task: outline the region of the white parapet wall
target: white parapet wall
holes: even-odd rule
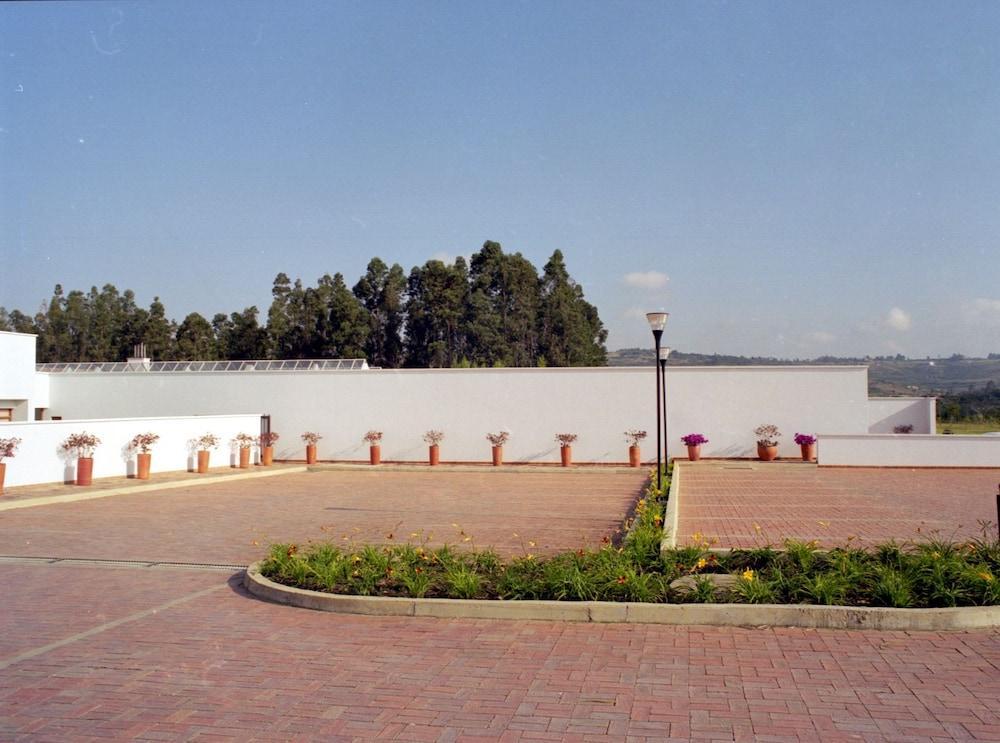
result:
[[[1000,436],[928,435],[904,434],[832,435],[821,434],[819,438],[818,449],[818,462],[820,466],[934,467],[955,467],[1000,468]]]
[[[390,461],[425,461],[428,452],[421,436],[430,428],[444,431],[441,461],[485,461],[491,456],[485,433],[506,428],[512,433],[504,455],[507,462],[558,462],[557,433],[577,433],[573,456],[576,462],[614,463],[627,461],[626,429],[645,429],[651,433],[642,446],[644,460],[656,462],[656,388],[654,368],[594,368],[420,369],[408,370],[312,371],[61,373],[50,374],[51,413],[73,418],[218,414],[257,409],[272,416],[272,430],[282,435],[275,447],[276,458],[304,459],[301,432],[320,433],[319,458],[329,460],[366,460],[368,447],[361,438],[369,428],[383,431],[382,457]],[[754,427],[770,422],[782,429],[781,456],[797,456],[794,432],[866,433],[868,429],[867,368],[862,366],[668,367],[666,383],[670,455],[685,455],[679,436],[696,431],[710,438],[702,456],[729,457],[752,456],[755,450]]]
[[[135,434],[150,432],[159,433],[160,439],[152,449],[151,473],[194,469],[196,456],[191,440],[207,433],[213,433],[220,438],[220,448],[212,452],[212,466],[235,465],[237,454],[229,445],[237,433],[244,432],[256,437],[260,432],[260,414],[231,415],[73,420],[10,423],[0,426],[0,438],[18,437],[23,441],[15,457],[6,460],[5,487],[54,482],[72,482],[76,477],[76,460],[62,449],[62,443],[69,435],[85,431],[98,436],[102,442],[94,454],[94,477],[130,476],[135,474],[136,466],[135,453],[127,448]]]
[[[869,434],[893,433],[897,426],[912,425],[912,434],[936,434],[936,397],[874,397],[869,399]]]

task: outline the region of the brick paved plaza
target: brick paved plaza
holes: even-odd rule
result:
[[[694,533],[717,541],[717,547],[750,547],[768,544],[780,545],[785,538],[815,540],[828,547],[849,541],[862,546],[890,540],[962,539],[982,537],[980,521],[992,522],[991,535],[995,535],[997,486],[1000,481],[1000,469],[984,469],[822,468],[806,463],[769,463],[736,461],[682,463],[680,507],[677,533],[679,544],[691,543]]]
[[[219,570],[0,561],[0,740],[58,741],[105,739],[176,740],[593,740],[1000,740],[1000,631],[948,633],[857,632],[370,617],[328,614],[269,604],[245,596],[236,573]],[[260,556],[264,539],[318,538],[357,528],[361,538],[378,538],[385,527],[439,532],[455,521],[483,542],[513,551],[521,548],[504,535],[519,528],[550,551],[596,540],[616,523],[641,486],[641,475],[338,472],[296,475],[0,512],[0,554],[238,563]]]

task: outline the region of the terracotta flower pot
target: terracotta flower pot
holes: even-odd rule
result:
[[[3,492],[4,484],[5,477],[6,463],[0,462],[0,494],[4,493]]]
[[[687,446],[688,456],[689,461],[699,461],[701,457],[701,445],[700,444],[696,445],[691,445]]]
[[[572,446],[560,446],[561,466],[565,467],[569,467],[572,462]]]
[[[492,446],[492,462],[493,466],[499,466],[502,464],[503,452],[503,446]]]
[[[762,461],[774,461],[778,456],[778,446],[766,446],[759,444],[757,445],[758,458]]]
[[[268,466],[272,465],[273,461],[273,446],[266,446],[261,448],[261,464],[264,466]]]
[[[429,465],[434,466],[438,465],[440,460],[439,457],[439,445],[435,444],[429,446]]]
[[[137,471],[136,478],[142,480],[148,480],[150,476],[151,458],[151,453],[140,453],[137,454]]]
[[[370,448],[370,465],[376,465],[380,464],[381,460],[381,449],[380,445],[371,445]]]
[[[239,452],[239,467],[244,469],[249,468],[250,460],[250,447],[240,447]]]
[[[209,467],[210,455],[210,451],[206,450],[199,450],[197,453],[197,472],[202,474],[207,473]]]
[[[310,465],[317,463],[317,446],[314,444],[308,444],[306,447],[306,463]]]
[[[640,467],[641,463],[640,447],[637,445],[633,445],[629,447],[629,467],[636,468]]]
[[[816,443],[806,444],[800,445],[802,460],[808,462],[814,460],[816,457]]]
[[[88,486],[92,484],[93,468],[93,458],[86,458],[80,457],[77,461],[77,471],[76,484],[80,486]]]

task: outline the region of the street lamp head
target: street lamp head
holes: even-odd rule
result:
[[[646,317],[651,329],[654,333],[658,331],[662,332],[665,327],[669,313],[661,311],[657,312],[650,312],[646,314]]]
[[[659,350],[659,360],[664,363],[668,358],[670,354],[672,349],[669,347],[661,347]]]

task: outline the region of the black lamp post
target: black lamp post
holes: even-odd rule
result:
[[[665,370],[668,358],[672,349],[669,347],[661,347],[658,351],[662,392],[663,441],[664,465],[669,468],[669,452],[667,416],[666,383],[665,385]]]
[[[663,446],[661,438],[661,376],[654,361],[654,373],[656,377],[657,393],[656,407],[657,423],[657,488],[662,491],[662,468],[661,464],[663,451]],[[654,337],[656,354],[656,359],[659,359],[661,340],[668,316],[668,312],[648,312],[646,316]]]

